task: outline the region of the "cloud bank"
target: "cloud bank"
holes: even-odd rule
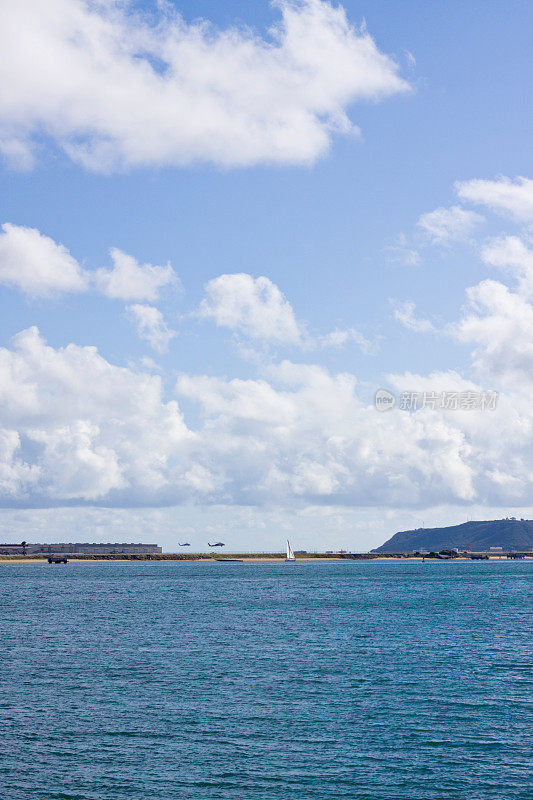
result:
[[[482,412],[423,408],[412,413],[399,409],[378,413],[354,374],[286,360],[263,365],[256,378],[242,378],[180,373],[173,390],[165,389],[160,376],[112,364],[92,347],[50,347],[34,327],[17,334],[10,347],[0,348],[0,502],[6,506],[90,504],[119,507],[176,505],[182,503],[300,507],[313,506],[415,508],[449,504],[526,505],[533,487],[533,357],[532,256],[527,232],[504,234],[478,243],[478,253],[488,268],[499,270],[508,282],[489,277],[466,290],[466,303],[458,318],[441,330],[472,350],[470,375],[466,378],[453,371],[387,376],[388,384],[398,391],[478,391],[485,388],[501,392],[496,409]],[[199,314],[249,341],[304,348],[310,340],[315,348],[358,339],[353,328],[311,340],[281,290],[267,278],[240,274],[222,275],[207,284]],[[54,286],[68,290],[85,287],[86,275],[65,248],[32,229],[5,226],[0,243],[0,275],[21,273],[20,288],[46,293]],[[112,297],[153,296],[168,287],[166,268],[143,265],[116,250],[113,269],[106,271],[106,285]],[[172,334],[157,307],[139,303],[127,308],[140,333],[156,349],[164,350]],[[414,303],[408,301],[395,307],[396,318],[405,327],[421,335],[439,333],[427,319],[417,317]],[[181,412],[179,403],[189,410],[190,421]]]
[[[146,165],[181,165],[204,161],[226,166],[243,166],[264,163],[309,164],[327,151],[333,132],[350,133],[358,131],[346,114],[349,106],[357,101],[374,101],[409,90],[392,59],[380,52],[369,33],[350,24],[343,9],[323,0],[278,0],[273,4],[282,16],[266,39],[243,27],[220,30],[202,20],[188,24],[167,3],[151,21],[117,0],[94,3],[83,0],[22,0],[4,5],[0,39],[0,149],[13,165],[29,169],[34,158],[35,142],[49,136],[69,157],[94,171],[108,171]]]
[[[15,336],[12,349],[0,349],[0,404],[3,422],[0,431],[0,495],[3,505],[24,506],[89,503],[107,506],[173,505],[185,502],[234,505],[304,504],[416,508],[447,503],[527,503],[533,480],[533,429],[530,402],[531,377],[524,393],[524,372],[516,383],[518,363],[502,372],[500,359],[487,350],[486,326],[478,328],[467,318],[460,332],[467,340],[477,342],[476,362],[485,357],[488,367],[501,373],[500,385],[508,387],[496,410],[482,413],[425,409],[412,413],[396,410],[381,414],[358,394],[356,377],[349,373],[332,374],[323,367],[284,361],[270,367],[260,379],[224,379],[206,375],[181,375],[176,384],[175,395],[199,406],[199,423],[189,428],[176,400],[165,400],[160,377],[109,364],[94,348],[74,345],[55,349],[46,344],[35,328]],[[430,376],[399,375],[388,378],[398,391],[475,390],[484,386],[453,373],[436,373]]]

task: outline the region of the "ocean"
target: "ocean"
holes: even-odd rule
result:
[[[343,798],[377,800],[514,800],[531,798],[530,760],[532,639],[530,623],[532,562],[417,562],[211,563],[138,563],[0,564],[0,633],[2,693],[0,707],[0,800],[322,800]]]

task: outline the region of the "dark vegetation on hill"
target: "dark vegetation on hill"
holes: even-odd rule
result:
[[[373,552],[381,553],[392,552],[398,553],[419,550],[438,551],[448,548],[456,548],[480,552],[489,551],[490,547],[502,547],[504,551],[533,549],[533,520],[508,518],[499,520],[485,521],[471,521],[454,526],[438,528],[423,528],[398,532]]]

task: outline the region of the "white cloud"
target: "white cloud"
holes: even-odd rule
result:
[[[101,268],[91,272],[83,269],[65,246],[56,242],[36,229],[4,223],[0,235],[0,283],[16,287],[31,296],[46,297],[56,293],[87,291],[93,283],[100,292],[112,299],[156,301],[161,288],[179,284],[179,279],[170,264],[163,266],[154,266],[150,264],[141,264],[133,257],[113,247],[110,251],[113,267],[109,269]]]
[[[522,296],[509,290],[504,284],[491,280],[486,280],[467,290],[469,306],[463,319],[451,329],[460,341],[474,344],[473,367],[482,376],[487,376],[504,386],[512,386],[524,392],[528,392],[532,389],[533,367],[533,306]]]
[[[477,204],[485,205],[496,213],[508,216],[519,222],[529,224],[533,223],[533,180],[523,177],[517,177],[514,181],[508,177],[502,176],[496,180],[475,179],[456,183],[456,190],[461,199]]]
[[[294,407],[289,398],[279,394],[266,380],[249,380],[233,379],[229,381],[204,375],[193,376],[184,374],[179,377],[176,386],[176,390],[179,396],[200,402],[208,417],[225,416],[233,419],[277,425],[291,424],[297,417]]]
[[[135,304],[127,307],[127,312],[130,317],[136,326],[138,335],[150,343],[151,347],[159,353],[163,353],[167,351],[170,340],[177,335],[176,331],[169,329],[161,312],[156,308],[152,306],[140,304]]]
[[[336,329],[326,334],[313,336],[306,330],[306,326],[296,318],[292,306],[277,286],[269,279],[263,276],[255,279],[247,273],[222,275],[208,282],[205,288],[205,296],[200,305],[198,315],[205,319],[213,319],[218,326],[224,327],[261,342],[282,345],[292,345],[308,351],[333,347],[338,349],[349,343],[355,343],[363,353],[370,354],[376,351],[378,343],[369,340],[355,328]],[[257,361],[257,354],[241,343],[241,355]]]
[[[478,502],[503,506],[513,505],[515,498],[521,498],[528,503],[533,485],[533,416],[530,400],[533,385],[530,381],[512,386],[508,384],[504,392],[500,392],[495,410],[478,413],[469,410],[441,412],[444,423],[455,428],[462,436],[464,444],[464,462],[472,467],[474,493]],[[501,383],[496,375],[484,374],[484,381],[491,380],[490,384],[481,384],[465,379],[454,371],[436,372],[423,376],[410,374],[389,376],[390,381],[397,391],[436,392],[448,391],[467,392],[478,392],[488,386],[494,388],[492,381],[496,378],[496,385],[501,389]]]
[[[466,498],[472,495],[472,470],[465,460],[467,452],[462,435],[440,418],[408,415],[401,412],[381,415],[360,401],[355,394],[355,377],[348,374],[332,376],[323,368],[285,362],[269,371],[272,384],[265,381],[228,382],[210,378],[207,392],[204,376],[178,382],[178,392],[198,401],[210,416],[200,436],[203,441],[210,441],[225,472],[232,493],[243,502],[281,501],[289,497],[357,505],[388,504],[402,499],[406,505],[419,504],[422,494]]]
[[[357,398],[355,376],[347,374],[331,375],[321,367],[286,363],[268,369],[269,381],[229,381],[201,376],[187,376],[178,381],[177,391],[200,404],[207,418],[198,440],[210,446],[201,458],[215,460],[225,477],[226,493],[242,503],[295,502],[300,498],[313,502],[353,506],[372,505],[413,507],[443,502],[509,501],[511,484],[513,497],[525,500],[533,482],[531,409],[526,404],[504,398],[496,412],[477,413],[424,410],[411,414],[399,410],[380,414]],[[479,390],[479,386],[450,372],[418,379],[414,376],[399,376],[398,385],[405,389]],[[505,487],[498,476],[506,475]]]
[[[17,495],[21,489],[26,489],[37,483],[40,475],[40,468],[34,465],[32,466],[26,463],[19,457],[20,445],[20,438],[17,431],[0,428],[0,494],[8,497]]]
[[[513,289],[501,282],[487,279],[466,290],[467,304],[459,321],[449,326],[447,330],[461,342],[473,345],[472,360],[473,373],[480,378],[514,394],[514,402],[520,407],[521,397],[533,389],[533,304],[533,252],[524,239],[514,235],[501,235],[485,242],[479,252],[484,263],[501,269],[517,281]],[[457,192],[462,199],[482,204],[496,212],[522,223],[533,222],[533,181],[519,177],[515,181],[502,177],[495,181],[473,180],[456,184]]]
[[[22,504],[29,499],[60,504],[70,500],[100,502],[123,497],[126,505],[135,504],[145,496],[153,502],[173,478],[174,491],[178,496],[186,484],[179,466],[191,437],[175,402],[163,403],[161,378],[108,364],[93,347],[82,347],[72,344],[56,350],[46,344],[35,327],[15,336],[13,350],[0,348],[0,410],[3,428],[8,434],[7,444],[0,448],[3,464],[0,475],[11,469],[3,483],[3,492],[8,501],[14,495]]]
[[[452,206],[448,208],[440,207],[433,211],[421,215],[417,223],[433,244],[448,245],[455,241],[463,241],[468,239],[479,224],[484,221],[484,217],[472,211],[466,210],[458,206]]]
[[[533,300],[533,250],[529,249],[522,239],[516,236],[502,236],[488,242],[482,249],[482,257],[485,263],[501,268],[518,278],[518,292],[529,301]]]
[[[205,288],[205,296],[200,305],[199,313],[201,317],[214,320],[217,326],[228,328],[259,340],[281,344],[290,344],[301,345],[303,340],[302,331],[296,319],[291,305],[276,285],[266,277],[262,276],[254,279],[251,275],[244,273],[222,275],[208,282]]]
[[[79,419],[51,429],[39,429],[31,431],[28,437],[33,444],[43,448],[41,463],[41,470],[46,476],[46,482],[50,492],[58,498],[64,500],[82,498],[88,500],[98,500],[113,490],[126,488],[129,484],[123,473],[118,453],[112,448],[100,443],[100,427],[87,420]]]
[[[318,337],[316,341],[317,345],[323,348],[340,348],[351,342],[355,343],[364,354],[372,354],[376,352],[377,348],[377,343],[369,340],[361,333],[353,328],[341,329],[337,328],[325,335]]]
[[[17,287],[31,296],[48,296],[54,293],[65,292],[77,292],[86,290],[88,286],[87,276],[78,263],[64,246],[55,242],[50,238],[40,233],[37,229],[4,223],[0,236],[0,283]]]
[[[34,328],[15,336],[13,350],[0,349],[0,407],[3,426],[0,436],[0,489],[5,505],[63,504],[73,502],[120,506],[163,505],[191,502],[257,505],[318,503],[332,506],[410,508],[446,503],[525,501],[533,483],[533,424],[528,392],[503,397],[495,412],[476,413],[423,410],[413,414],[395,410],[382,415],[358,396],[356,376],[346,373],[333,375],[320,366],[285,362],[269,368],[264,377],[253,380],[226,380],[204,375],[181,375],[176,386],[177,393],[200,406],[200,420],[194,433],[187,427],[176,403],[164,401],[161,377],[111,365],[94,348],[71,345],[57,350],[46,345]],[[397,382],[407,389],[478,388],[454,373],[398,377]]]
[[[127,300],[140,300],[157,301],[159,294],[159,290],[163,287],[177,283],[177,277],[170,264],[164,266],[154,266],[150,264],[140,264],[134,257],[123,252],[116,248],[112,248],[110,252],[114,267],[110,270],[103,268],[96,270],[95,277],[95,282],[98,289],[109,298]]]
[[[434,330],[434,326],[429,320],[416,317],[415,312],[415,303],[411,301],[406,301],[396,305],[394,309],[394,318],[405,327],[413,331],[420,333],[428,332]]]
[[[131,10],[126,3],[77,0],[22,0],[4,5],[0,39],[0,135],[5,153],[29,164],[28,142],[44,133],[55,140],[71,158],[96,171],[147,165],[181,165],[201,160],[224,165],[247,165],[265,162],[309,163],[327,151],[333,131],[348,133],[358,130],[347,117],[347,107],[359,100],[378,100],[410,88],[399,75],[396,63],[380,52],[369,34],[350,25],[343,9],[323,0],[277,0],[282,19],[264,40],[244,27],[219,31],[205,21],[188,24],[167,3],[153,24]]]

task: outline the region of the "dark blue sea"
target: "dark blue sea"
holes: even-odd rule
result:
[[[233,563],[138,563],[0,564],[0,631],[2,695],[0,709],[0,799],[7,800],[325,800],[342,798],[404,800],[515,800],[533,797],[530,777],[532,650],[530,619],[532,562]]]

